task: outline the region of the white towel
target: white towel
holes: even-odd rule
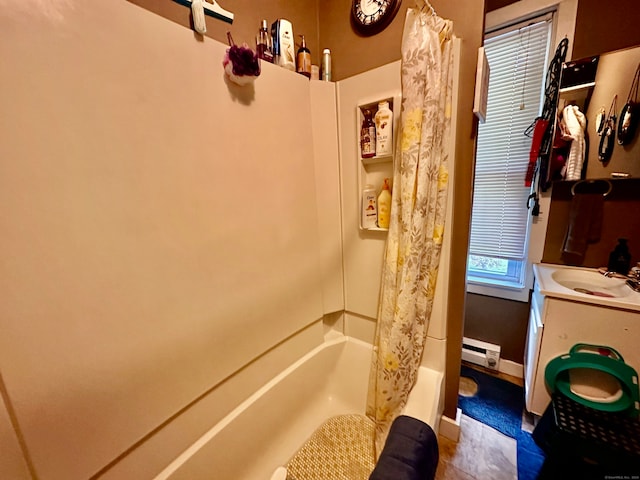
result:
[[[569,105],[563,109],[563,121],[566,127],[568,134],[567,140],[571,140],[570,151],[565,164],[563,176],[566,180],[580,180],[585,154],[585,141],[584,130],[586,127],[586,118],[577,105]]]

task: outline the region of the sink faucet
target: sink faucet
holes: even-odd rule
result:
[[[629,279],[625,283],[636,292],[640,292],[640,266],[632,268],[628,277]]]

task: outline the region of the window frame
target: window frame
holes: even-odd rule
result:
[[[485,35],[504,27],[526,21],[553,11],[554,17],[551,36],[551,55],[563,38],[567,38],[569,42],[567,61],[571,58],[578,6],[578,0],[522,0],[507,6],[487,13],[485,20]],[[520,288],[492,285],[467,278],[467,292],[525,302],[529,302],[529,292],[533,287],[533,272],[532,265],[541,261],[547,226],[551,191],[540,193],[540,215],[532,219],[529,226],[529,232],[526,239],[528,256],[524,266],[524,287]]]

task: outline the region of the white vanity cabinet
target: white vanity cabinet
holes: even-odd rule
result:
[[[608,305],[600,305],[597,298],[586,298],[580,293],[571,294],[567,289],[555,289],[544,275],[539,275],[541,266],[534,270],[536,277],[532,299],[524,361],[525,383],[525,402],[527,410],[537,415],[542,415],[551,399],[545,384],[545,369],[550,360],[568,352],[574,344],[582,343],[612,347],[624,357],[625,362],[633,367],[636,371],[640,371],[640,311],[635,303],[629,304],[627,308],[613,308]],[[635,301],[635,295],[628,296]]]
[[[532,297],[526,341],[524,363],[524,371],[525,383],[524,387],[525,393],[525,404],[528,411],[533,412],[534,381],[536,376],[544,325],[542,319],[539,302],[539,287],[537,282]]]

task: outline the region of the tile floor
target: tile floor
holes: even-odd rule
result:
[[[436,480],[467,480],[471,479],[484,480],[517,480],[516,445],[516,440],[506,436],[494,429],[463,414],[461,418],[461,429],[459,442],[454,442],[439,435],[440,460],[436,474]],[[473,394],[474,382],[469,383],[462,377],[460,388],[461,394]],[[502,378],[522,386],[522,380],[514,377],[497,375]],[[483,369],[479,369],[486,373],[490,373]]]
[[[516,447],[516,440],[506,436],[492,428],[462,414],[460,438],[458,443],[452,441],[441,436],[439,437],[440,459],[436,475],[436,480],[466,480],[470,479],[487,480],[517,480]]]

